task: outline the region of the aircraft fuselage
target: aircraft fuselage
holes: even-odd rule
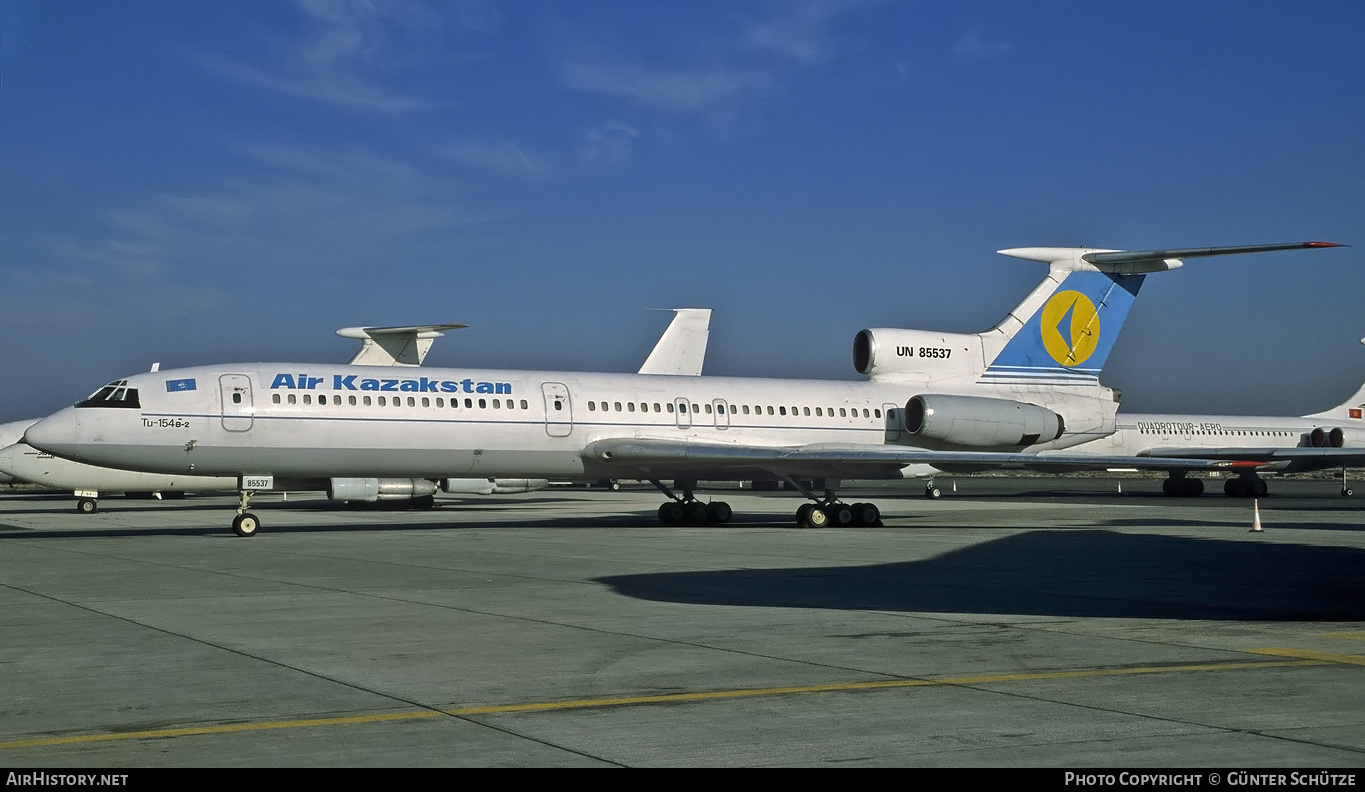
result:
[[[562,372],[426,369],[420,374],[381,376],[373,368],[287,364],[253,364],[183,369],[128,377],[123,399],[90,400],[44,420],[27,438],[43,449],[88,463],[145,471],[207,475],[265,474],[295,477],[393,476],[404,477],[526,477],[588,479],[622,475],[613,466],[598,467],[583,450],[596,440],[627,438],[786,447],[828,443],[943,447],[903,431],[902,416],[907,400],[920,393],[946,392],[1025,401],[1066,415],[1066,433],[1059,439],[1026,450],[1073,445],[1110,432],[1115,408],[1110,390],[1097,385],[1055,386],[1033,394],[1011,386],[965,382],[953,389],[914,382],[856,382]],[[735,477],[744,472],[728,466],[721,477]],[[899,466],[887,465],[885,475],[899,476]]]

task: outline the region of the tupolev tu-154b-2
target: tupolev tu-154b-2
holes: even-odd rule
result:
[[[232,528],[243,537],[257,533],[260,519],[247,510],[251,492],[324,479],[331,491],[365,493],[379,477],[425,479],[492,477],[594,480],[627,478],[651,481],[668,499],[658,510],[662,522],[728,522],[729,504],[694,497],[699,480],[785,479],[810,500],[796,511],[798,526],[876,525],[880,510],[871,503],[844,504],[836,494],[843,479],[899,478],[905,465],[928,464],[942,470],[1014,467],[1050,471],[1120,467],[1172,468],[1173,459],[1067,454],[1063,450],[1113,433],[1119,395],[1098,377],[1146,275],[1178,268],[1186,258],[1338,246],[1312,242],[1228,247],[1133,251],[1080,248],[1015,248],[1002,254],[1048,264],[1048,276],[994,327],[977,335],[890,328],[861,330],[854,339],[853,362],[865,381],[845,381],[542,371],[447,369],[379,373],[374,368],[292,363],[259,363],[198,367],[132,375],[29,427],[24,439],[36,448],[77,461],[135,470],[238,477],[241,502]],[[1181,460],[1178,467],[1222,468],[1255,463]]]

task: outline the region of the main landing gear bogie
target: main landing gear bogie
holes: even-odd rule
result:
[[[833,502],[831,503],[807,503],[798,508],[796,515],[796,524],[800,528],[848,527],[878,527],[882,526],[879,508],[873,503],[860,503],[848,504]]]
[[[683,490],[682,496],[677,494],[657,480],[649,480],[653,485],[672,500],[660,505],[658,512],[659,521],[666,525],[686,525],[725,524],[732,518],[733,512],[728,503],[721,501],[706,503],[696,499],[693,492],[696,482],[675,482],[675,485]]]
[[[669,501],[659,506],[658,517],[661,523],[669,525],[687,525],[724,524],[730,522],[733,512],[728,503],[721,501],[707,503],[697,500]]]

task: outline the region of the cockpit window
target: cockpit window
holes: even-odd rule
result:
[[[126,379],[108,384],[98,390],[85,400],[75,405],[79,408],[98,407],[127,408],[140,409],[138,389],[134,388],[129,388]]]

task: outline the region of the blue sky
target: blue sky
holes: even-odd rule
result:
[[[1340,402],[1365,378],[1364,252],[1365,62],[1358,55],[1365,10],[1359,3],[898,2],[894,0],[507,1],[135,0],[0,0],[0,374],[7,384],[0,421],[48,414],[120,376],[148,368],[262,360],[344,362],[353,347],[333,330],[354,324],[469,323],[437,343],[428,365],[633,371],[645,357],[674,305],[715,308],[706,373],[852,379],[851,340],[862,327],[913,327],[973,333],[991,326],[1044,274],[1043,265],[996,256],[997,248],[1040,245],[1152,248],[1331,239],[1354,248],[1197,261],[1147,281],[1102,378],[1125,393],[1125,411],[1309,413]]]

